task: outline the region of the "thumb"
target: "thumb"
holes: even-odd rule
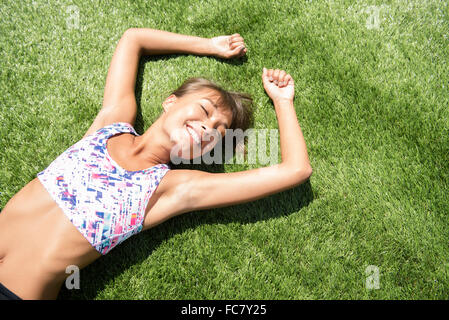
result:
[[[243,51],[245,47],[244,45],[237,47],[232,50],[231,53],[232,55],[236,55],[243,52]]]
[[[263,70],[262,77],[263,82],[265,83],[269,81],[268,76],[268,72],[266,68],[264,66]]]

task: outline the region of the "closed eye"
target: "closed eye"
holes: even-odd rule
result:
[[[208,111],[205,109],[203,105],[200,105],[201,107],[205,112],[207,116],[209,115]]]

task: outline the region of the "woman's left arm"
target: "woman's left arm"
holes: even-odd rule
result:
[[[85,136],[111,123],[118,122],[126,122],[134,125],[137,109],[135,94],[135,87],[139,60],[142,55],[162,55],[179,53],[214,56],[226,59],[242,57],[247,51],[242,37],[238,34],[208,38],[178,34],[166,31],[144,28],[132,28],[125,31],[118,44],[113,55],[106,80],[103,103],[103,107],[87,132]]]

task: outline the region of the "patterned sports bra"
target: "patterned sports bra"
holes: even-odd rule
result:
[[[142,230],[146,207],[151,196],[164,176],[171,168],[166,164],[160,164],[147,169],[136,171],[128,171],[118,165],[110,156],[106,147],[107,140],[114,135],[121,133],[130,133],[138,135],[130,124],[122,122],[109,125],[84,138],[69,148],[57,158],[44,170],[37,175],[40,181],[68,218],[97,251],[104,255],[117,245]]]

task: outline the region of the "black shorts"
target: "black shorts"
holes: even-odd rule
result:
[[[22,299],[8,289],[0,283],[0,300],[22,300]]]

